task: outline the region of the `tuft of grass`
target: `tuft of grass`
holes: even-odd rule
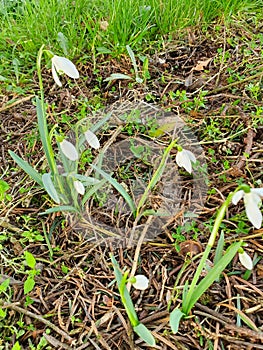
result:
[[[0,56],[1,60],[0,71],[0,80],[5,81],[11,78],[13,84],[26,83],[28,74],[33,69],[37,51],[44,42],[49,49],[59,54],[67,56],[71,59],[75,57],[83,57],[94,60],[97,54],[106,53],[117,55],[126,51],[126,45],[137,51],[147,50],[151,41],[162,41],[163,36],[175,37],[182,28],[189,26],[199,26],[204,29],[214,20],[224,18],[225,24],[233,15],[249,13],[254,15],[261,9],[262,1],[236,0],[231,1],[225,0],[168,0],[164,2],[159,0],[129,0],[125,1],[119,0],[96,0],[92,1],[70,0],[61,1],[49,0],[26,0],[22,2],[17,0],[3,0],[0,4]]]

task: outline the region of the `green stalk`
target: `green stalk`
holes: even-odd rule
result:
[[[54,180],[59,187],[60,192],[62,193],[64,192],[62,183],[61,183],[54,154],[53,148],[52,148],[50,135],[48,129],[46,117],[46,112],[44,100],[44,93],[43,82],[41,72],[41,61],[43,53],[44,45],[42,45],[38,52],[37,59],[37,71],[39,83],[40,93],[40,100],[36,95],[36,104],[38,123],[38,127],[42,144],[50,169],[52,175]]]
[[[168,146],[165,150],[160,163],[157,169],[153,175],[150,181],[141,198],[138,204],[136,212],[136,217],[140,216],[139,215],[140,209],[142,208],[146,201],[148,197],[149,193],[160,179],[162,175],[165,168],[165,166],[171,150],[177,144],[177,140],[173,140]]]

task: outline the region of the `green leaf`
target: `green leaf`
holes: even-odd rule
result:
[[[36,106],[38,122],[38,127],[42,144],[50,169],[53,174],[58,174],[57,169],[54,157],[54,153],[51,144],[47,125],[46,118],[46,113],[44,105],[44,101],[40,100],[37,96],[36,99]]]
[[[56,212],[64,212],[62,211],[69,212],[73,212],[77,213],[79,212],[75,207],[71,206],[61,205],[63,206],[58,206],[51,208],[50,208],[45,211],[40,213],[39,215],[44,215]]]
[[[119,289],[122,300],[122,302],[124,306],[132,326],[134,327],[138,325],[140,323],[139,322],[133,303],[129,293],[126,287],[122,288],[123,280],[123,275],[119,266],[119,265],[113,255],[111,255],[111,260],[113,265],[115,277],[116,277],[118,289]],[[122,289],[124,290],[122,292],[121,288]]]
[[[223,254],[224,242],[225,244],[224,239],[224,232],[222,231],[219,238],[216,249],[215,254],[214,260],[214,264],[215,264],[222,258]]]
[[[88,191],[86,191],[85,195],[83,197],[82,202],[81,200],[82,205],[85,205],[86,201],[95,193],[108,181],[105,179],[102,180],[98,180],[99,182],[91,187]]]
[[[35,286],[35,282],[33,277],[32,276],[28,276],[25,282],[24,283],[24,294],[26,294],[33,290],[34,286]]]
[[[195,288],[194,292],[191,297],[187,304],[184,306],[183,311],[187,316],[194,305],[203,294],[212,284],[215,280],[217,280],[220,275],[226,267],[232,260],[240,247],[242,246],[242,242],[236,242],[231,245],[227,250],[227,251],[224,256],[220,259],[218,263],[214,265],[214,266]]]
[[[126,191],[122,185],[120,184],[113,178],[108,174],[101,169],[96,166],[92,164],[89,165],[94,169],[110,183],[123,197],[129,206],[133,214],[135,214],[136,210],[135,204],[130,196]]]
[[[6,291],[9,286],[10,282],[10,278],[5,279],[1,284],[0,287],[0,292],[6,292]]]
[[[45,173],[47,174],[43,174],[42,177],[43,185],[46,191],[49,195],[54,201],[55,202],[59,204],[60,202],[60,200],[58,194],[52,181],[51,174],[52,173]]]
[[[93,177],[91,177],[83,175],[77,174],[73,174],[74,178],[82,182],[85,186],[89,186],[97,184],[101,182],[101,181]]]
[[[126,48],[131,59],[133,65],[134,71],[136,78],[136,82],[138,83],[142,83],[143,81],[144,80],[140,78],[138,74],[138,70],[136,60],[133,52],[130,46],[128,45],[126,45]]]
[[[170,317],[170,326],[172,330],[172,331],[175,335],[178,331],[179,326],[181,319],[186,315],[178,308],[176,308],[171,312]]]
[[[17,341],[12,348],[12,350],[21,350],[21,348],[18,341]]]
[[[137,207],[136,216],[138,216],[141,208],[142,208],[146,201],[148,197],[150,192],[154,187],[160,179],[165,169],[166,163],[170,153],[171,149],[176,145],[177,141],[178,140],[173,140],[165,150],[159,165],[157,169],[153,175],[142,196],[141,197]]]
[[[24,253],[27,265],[31,268],[34,269],[36,264],[36,261],[32,253],[31,253],[27,251],[24,252]]]
[[[43,184],[41,175],[32,167],[25,161],[13,152],[9,150],[8,152],[13,159],[19,166],[21,168],[36,182],[43,188]]]
[[[68,56],[68,40],[66,36],[61,32],[58,32],[57,36],[57,40],[63,52],[64,56]]]
[[[5,309],[4,311],[1,307],[0,309],[0,318],[4,319],[5,318],[7,313]]]
[[[155,346],[156,344],[155,340],[152,334],[147,328],[146,326],[141,323],[140,322],[137,326],[133,327],[133,330],[137,333],[140,338],[144,340],[147,344],[151,346]]]
[[[109,78],[104,79],[105,82],[108,81],[116,80],[121,79],[132,80],[133,78],[127,75],[119,73],[112,73]]]
[[[4,199],[4,195],[5,193],[10,187],[6,181],[0,179],[0,200],[3,200]]]

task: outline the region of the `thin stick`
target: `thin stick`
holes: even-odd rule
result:
[[[252,80],[259,77],[263,76],[263,72],[258,72],[257,74],[250,76],[240,81],[236,81],[227,85],[217,88],[213,90],[206,94],[209,95],[223,91],[228,89],[228,88],[236,86]]]
[[[49,321],[43,318],[42,316],[38,315],[35,314],[15,304],[3,302],[0,303],[2,309],[3,308],[11,309],[13,310],[21,313],[25,315],[33,318],[44,324],[48,327],[52,329],[58,334],[60,335],[71,343],[73,342],[73,338],[72,338],[65,332],[59,328]]]
[[[138,260],[141,248],[143,242],[148,229],[150,224],[153,219],[153,216],[149,216],[146,222],[143,230],[137,244],[134,256],[133,263],[131,271],[129,275],[129,278],[135,277],[134,276],[137,268]],[[131,285],[129,282],[126,287],[127,287],[128,291],[130,291]]]
[[[2,112],[15,106],[19,104],[29,100],[33,98],[36,95],[30,95],[28,96],[27,96],[16,101],[10,104],[4,106],[0,108],[0,112]]]

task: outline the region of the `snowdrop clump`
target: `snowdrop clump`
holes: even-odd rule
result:
[[[79,153],[77,149],[74,144],[70,142],[65,139],[63,139],[59,144],[61,150],[65,157],[72,162],[78,161],[79,157]],[[97,137],[91,130],[87,130],[84,134],[86,140],[90,147],[97,149],[100,147],[100,143]],[[75,189],[78,194],[83,195],[85,194],[85,187],[81,181],[74,179],[73,184]]]

